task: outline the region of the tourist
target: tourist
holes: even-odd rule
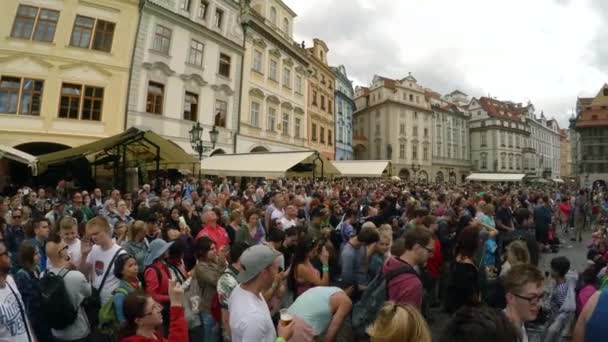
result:
[[[326,247],[320,245],[314,240],[308,237],[299,241],[295,248],[293,259],[291,266],[291,271],[288,275],[288,289],[292,292],[295,300],[300,295],[310,288],[318,286],[328,286],[330,281],[329,266],[329,253]],[[313,264],[312,260],[317,257],[322,265],[321,273]]]
[[[260,217],[258,209],[250,209],[245,213],[245,217],[246,225],[244,226],[235,233],[235,242],[239,242],[246,243],[251,246],[261,243],[265,237],[264,229],[260,226],[259,221]]]
[[[219,302],[221,307],[221,329],[224,340],[229,340],[230,338],[229,313],[228,300],[234,288],[239,285],[238,278],[238,274],[241,272],[242,268],[239,260],[242,254],[249,246],[244,243],[236,243],[231,247],[229,256],[230,262],[218,280],[216,288]]]
[[[170,299],[168,294],[170,278],[170,274],[166,260],[168,256],[168,250],[174,242],[167,242],[161,239],[156,239],[150,243],[148,253],[144,261],[144,280],[146,293],[151,296],[154,301],[162,306],[163,322],[163,336],[167,336],[168,332],[168,328],[170,311]]]
[[[471,226],[464,229],[460,234],[455,252],[456,255],[455,260],[451,263],[449,271],[445,308],[447,312],[451,314],[455,312],[463,306],[474,306],[481,303],[481,294],[485,284],[483,282],[483,273],[480,272],[474,260],[476,254],[479,247],[479,228]]]
[[[510,268],[503,280],[506,302],[505,314],[518,331],[522,342],[528,342],[528,335],[524,323],[536,320],[541,308],[544,291],[544,279],[542,274],[535,266],[528,264],[520,264]]]
[[[49,236],[50,232],[50,226],[48,220],[44,219],[40,219],[32,222],[32,224],[34,231],[34,238],[27,240],[30,242],[37,248],[40,257],[37,266],[39,272],[44,272],[47,267],[47,257],[45,249],[46,242]]]
[[[368,246],[377,243],[380,237],[376,228],[367,226],[362,228],[357,235],[353,236],[344,247],[340,255],[340,262],[341,270],[340,274],[341,284],[345,288],[353,286],[356,296],[360,293],[365,290],[370,279],[367,268],[369,264],[367,250]]]
[[[230,242],[228,235],[224,228],[219,225],[218,222],[219,216],[212,210],[206,212],[203,216],[203,221],[205,226],[198,234],[195,239],[196,240],[203,236],[207,236],[215,242],[217,251],[221,251],[225,246],[229,246]]]
[[[497,309],[481,306],[476,307],[464,306],[453,314],[447,325],[441,334],[440,342],[462,342],[481,341],[504,342],[523,342],[519,332],[515,326],[510,322],[503,312]]]
[[[388,302],[383,306],[378,315],[378,317],[371,326],[367,329],[367,333],[370,337],[372,342],[432,342],[431,334],[427,323],[417,309],[411,305],[396,304],[392,302]]]
[[[123,243],[122,248],[130,255],[134,257],[138,265],[138,271],[143,273],[145,268],[144,263],[145,258],[148,252],[149,247],[145,240],[146,236],[146,223],[140,220],[138,220],[131,223],[128,227],[127,236],[127,240]]]
[[[131,293],[140,290],[141,284],[138,278],[139,270],[137,261],[135,257],[129,254],[123,254],[116,258],[114,266],[114,274],[120,281],[119,286],[114,290],[113,297],[113,302],[114,310],[118,323],[122,325],[126,322],[126,318],[124,314],[124,302],[126,297]]]
[[[81,262],[81,240],[79,239],[78,228],[78,224],[75,218],[68,216],[64,216],[59,223],[59,233],[63,242],[68,246],[67,250],[67,254],[69,257],[68,263],[70,264],[72,269],[78,268]]]

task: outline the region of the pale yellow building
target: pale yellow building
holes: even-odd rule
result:
[[[236,152],[290,151],[306,149],[307,126],[306,115],[306,95],[308,71],[308,62],[305,51],[302,46],[293,41],[293,26],[296,15],[282,0],[252,0],[250,4],[243,3],[244,8],[241,20],[245,36],[245,52],[243,58],[243,85],[241,96],[240,126],[238,126]]]
[[[314,39],[312,47],[306,49],[309,58],[311,74],[308,80],[308,102],[307,106],[308,132],[309,132],[307,142],[309,147],[320,152],[327,158],[331,160],[335,159],[334,111],[334,93],[335,75],[332,71],[327,62],[327,55],[329,50],[325,42],[319,39]]]
[[[76,146],[122,132],[125,128],[125,118],[129,73],[139,14],[137,0],[105,0],[87,1],[81,0],[49,1],[3,0],[0,26],[0,144],[11,146],[34,155]]]

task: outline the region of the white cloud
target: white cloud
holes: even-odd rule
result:
[[[351,77],[359,84],[368,84],[375,73],[400,79],[410,70],[421,84],[445,93],[458,88],[474,96],[492,95],[504,100],[521,101],[531,100],[537,109],[557,118],[563,128],[567,123],[568,114],[574,106],[577,96],[592,96],[608,79],[608,35],[603,27],[608,24],[608,0],[465,0],[284,0],[298,15],[295,26],[296,41],[306,40],[308,44],[316,37],[325,40],[330,49],[329,58],[332,65],[344,64]]]

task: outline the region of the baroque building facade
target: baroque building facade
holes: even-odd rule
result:
[[[355,110],[354,93],[352,82],[348,78],[345,66],[342,65],[337,67],[331,67],[336,77],[335,88],[335,106],[334,110],[335,126],[335,160],[353,160],[353,149],[352,142],[353,132],[352,117]]]

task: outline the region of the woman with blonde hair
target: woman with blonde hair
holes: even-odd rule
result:
[[[423,317],[416,308],[410,305],[402,305],[391,302],[387,302],[379,312],[376,320],[366,331],[371,338],[371,342],[431,342],[431,336],[428,325]]]
[[[525,241],[515,240],[506,247],[505,254],[506,259],[504,263],[501,268],[500,277],[503,277],[509,271],[511,267],[521,264],[529,264],[531,261],[531,259],[529,251]]]
[[[142,220],[137,220],[130,224],[128,228],[127,235],[127,240],[123,242],[122,248],[129,254],[135,257],[138,265],[139,272],[143,272],[145,268],[144,265],[144,260],[148,252],[148,245],[145,240],[146,234],[146,225]]]

